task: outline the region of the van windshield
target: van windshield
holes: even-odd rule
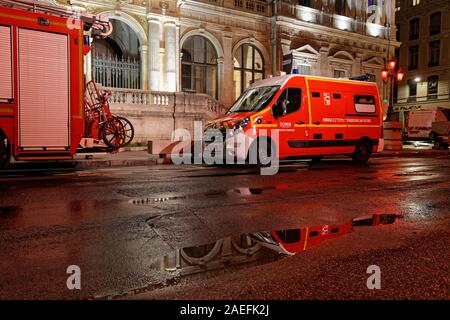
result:
[[[237,100],[229,110],[228,113],[243,112],[256,112],[261,110],[268,105],[279,88],[279,86],[268,86],[264,87],[251,88],[245,91]]]

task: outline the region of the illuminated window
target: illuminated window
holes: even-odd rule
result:
[[[411,2],[411,6],[414,6],[412,7],[419,5],[420,4],[420,0],[410,0]]]
[[[206,37],[196,35],[187,39],[184,43],[182,49],[182,90],[188,92],[205,93],[217,99],[218,86],[217,61],[217,54],[215,49],[211,42]]]
[[[298,66],[299,74],[304,75],[311,75],[311,66],[309,65],[300,65]]]
[[[440,63],[440,41],[438,40],[439,41],[434,41],[429,43],[429,67],[438,66]]]
[[[235,96],[239,97],[243,91],[251,85],[254,81],[260,80],[264,78],[264,60],[261,53],[258,48],[253,45],[249,44],[244,44],[237,49],[234,58],[234,70],[235,92]]]
[[[437,76],[432,76],[428,77],[428,86],[427,91],[428,99],[437,99],[438,95],[438,89],[439,77]]]
[[[401,10],[401,0],[396,0],[396,2],[395,11],[398,12]]]

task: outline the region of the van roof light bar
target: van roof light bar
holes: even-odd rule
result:
[[[365,82],[369,81],[370,77],[366,74],[364,75],[354,76],[349,78],[349,80],[362,81],[367,81]]]

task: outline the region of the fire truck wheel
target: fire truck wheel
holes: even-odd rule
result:
[[[0,131],[0,170],[3,170],[7,168],[9,164],[10,158],[10,146],[8,141],[5,135],[3,135]]]
[[[359,140],[352,155],[352,159],[357,162],[360,163],[366,163],[369,159],[371,155],[372,152],[371,147],[371,143],[366,140],[362,139],[360,140]]]

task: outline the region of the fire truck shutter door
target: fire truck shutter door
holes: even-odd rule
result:
[[[9,102],[13,98],[12,89],[12,65],[11,38],[11,28],[6,26],[0,26],[0,102]]]
[[[68,39],[67,35],[24,29],[19,29],[19,131],[20,145],[24,150],[45,148],[49,150],[65,149],[69,144],[69,72]]]

